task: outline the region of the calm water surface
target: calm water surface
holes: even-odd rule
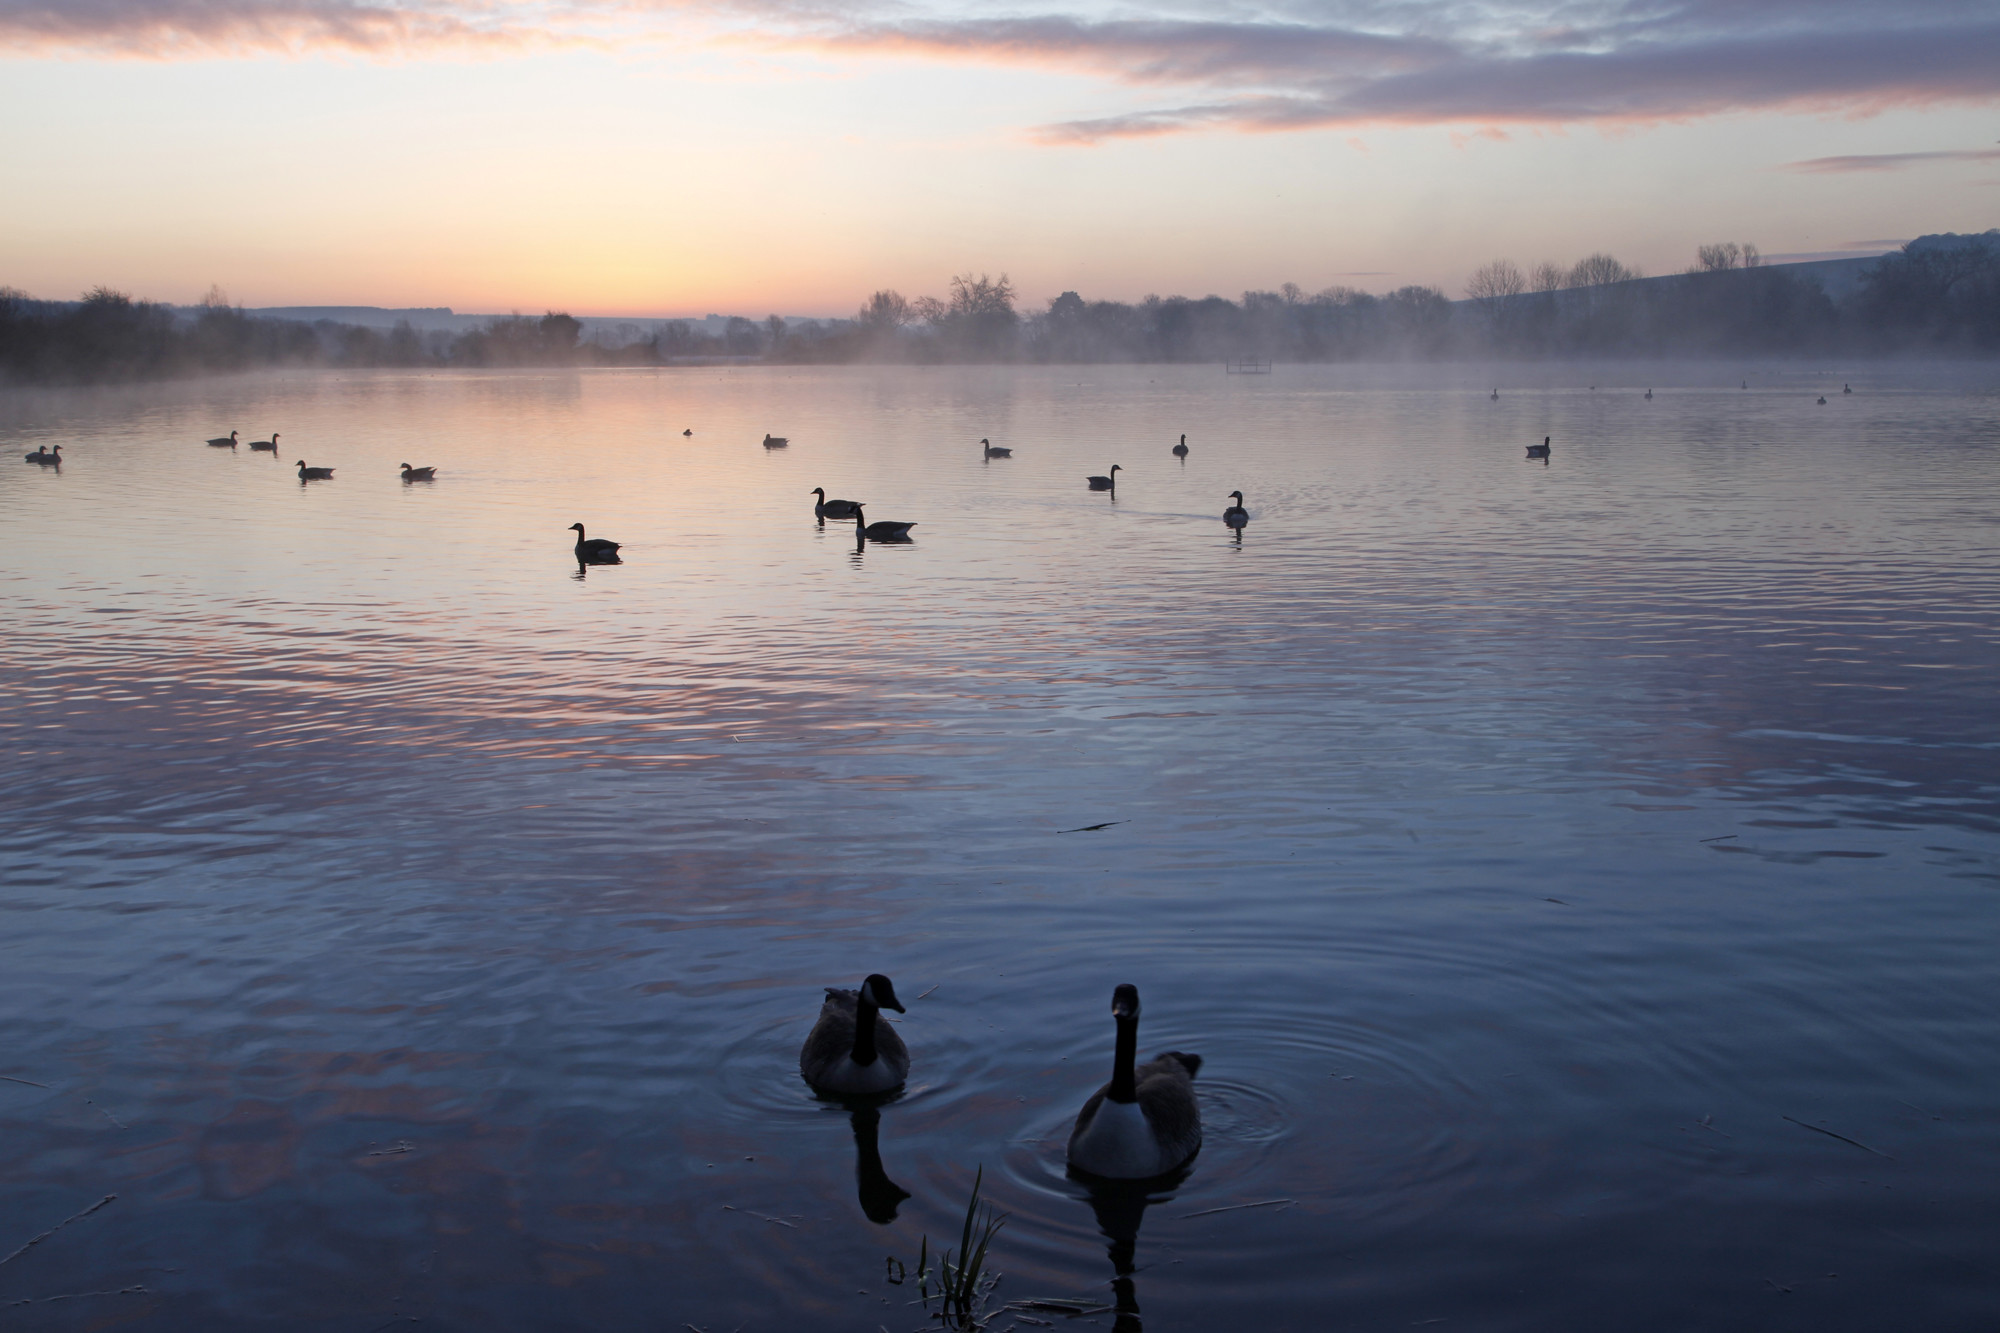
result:
[[[110,394],[0,398],[0,442],[64,445],[64,468],[0,467],[0,729],[0,1245],[9,1251],[109,1194],[117,1199],[0,1265],[8,1327],[343,1330],[914,1330],[926,1319],[884,1265],[956,1230],[976,1169],[1010,1220],[992,1254],[1006,1297],[1089,1297],[1123,1305],[1123,1329],[1992,1329],[2000,1318],[2000,960],[2000,372],[1910,368],[1723,367],[1296,369],[1231,379],[1215,368],[704,370],[592,374],[271,376]],[[1200,1051],[1207,1144],[1184,1182],[1140,1200],[1094,1199],[1062,1169],[1068,1120],[1109,1069],[1112,985],[1143,990],[1142,1048]],[[857,1169],[866,1120],[809,1095],[794,1064],[821,988],[881,969],[909,1001],[910,1087],[879,1115],[880,1168]],[[851,526],[813,522],[814,485],[918,526],[912,544],[855,549]],[[573,522],[626,544],[623,566],[576,569]],[[229,429],[282,436],[279,457],[202,447]],[[1238,544],[1217,517],[1239,487],[1254,518]],[[435,485],[401,485],[401,461],[440,468]],[[302,487],[294,459],[339,470]],[[1120,462],[1115,495],[1082,485]]]

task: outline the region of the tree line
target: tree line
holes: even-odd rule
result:
[[[1311,294],[1294,284],[1230,299],[1150,296],[1139,302],[1091,301],[1069,291],[1024,314],[1008,276],[960,275],[941,298],[877,290],[849,320],[728,319],[718,334],[681,320],[626,326],[625,334],[585,338],[582,323],[566,313],[500,317],[464,333],[251,316],[215,292],[190,313],[99,287],[73,302],[43,301],[0,287],[0,380],[18,383],[104,383],[286,366],[463,367],[666,365],[728,360],[820,363],[1332,361],[1390,359],[1856,354],[1977,354],[2000,350],[2000,231],[1922,237],[1874,262],[1851,293],[1836,301],[1813,276],[1762,263],[1756,247],[1730,242],[1703,245],[1685,273],[1650,279],[1605,253],[1566,266],[1547,261],[1526,270],[1499,259],[1473,272],[1459,301],[1433,286],[1407,286],[1379,296],[1338,285]]]

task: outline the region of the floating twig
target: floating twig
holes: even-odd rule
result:
[[[1899,1103],[1918,1111],[1922,1114],[1928,1115],[1931,1119],[1940,1121],[1944,1118],[1939,1114],[1930,1112],[1926,1109],[1909,1102],[1903,1099],[1896,1099]]]
[[[1567,905],[1565,901],[1554,897],[1545,897],[1544,901],[1560,905]]]
[[[1892,1155],[1880,1151],[1849,1137],[1796,1119],[1784,1114],[1781,1118],[1818,1133],[1831,1137],[1889,1160],[1895,1160]]]
[[[937,983],[927,990],[916,997],[919,1000],[926,998],[941,986],[941,983]]]
[[[1765,1281],[1771,1285],[1777,1291],[1788,1294],[1792,1292],[1793,1288],[1778,1283],[1774,1280],[1767,1277]]]
[[[128,1128],[107,1110],[90,1099],[86,1099],[86,1104],[92,1105],[116,1127],[122,1130]]]
[[[758,1213],[752,1210],[738,1209],[730,1205],[721,1205],[724,1211],[737,1211],[761,1220],[794,1229],[798,1229],[797,1224],[779,1217]]]
[[[12,1076],[0,1075],[0,1081],[6,1081],[39,1088],[48,1089],[49,1085]]]
[[[374,1150],[365,1155],[370,1156],[396,1155],[414,1151],[414,1146],[409,1140],[398,1140],[395,1146],[385,1149]]]
[[[1297,1200],[1288,1198],[1278,1198],[1262,1201],[1223,1206],[1181,1215],[1182,1220],[1241,1210],[1270,1206],[1295,1204]]]
[[[1737,839],[1740,835],[1719,835],[1721,836],[1702,839],[1698,841],[1704,844]]]
[[[0,1260],[2,1266],[23,1254],[64,1227],[88,1216],[115,1200],[118,1196],[114,1193],[105,1196],[97,1202],[66,1219],[28,1241],[16,1250]]]
[[[1122,820],[1105,822],[1068,830],[1057,830],[1058,834],[1100,830],[1133,821],[1128,820]]]
[[[142,1284],[135,1284],[125,1288],[61,1294],[47,1297],[19,1299],[8,1303],[9,1308],[39,1303],[124,1294],[149,1294],[149,1289]]]
[[[1733,1135],[1729,1135],[1712,1124],[1712,1113],[1703,1117],[1695,1123],[1700,1127],[1707,1129],[1724,1137],[1733,1139]]]

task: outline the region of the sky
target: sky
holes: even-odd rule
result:
[[[102,284],[156,301],[194,302],[215,286],[241,306],[352,304],[615,315],[848,315],[876,288],[942,296],[953,273],[1008,273],[1028,308],[1073,288],[1092,300],[1342,285],[1378,292],[1420,282],[1459,296],[1472,269],[1501,256],[1525,266],[1606,251],[1649,274],[1680,271],[1703,242],[1738,240],[1774,256],[1878,252],[1922,233],[2000,227],[2000,5],[1986,0],[1153,0],[1137,7],[1106,0],[414,0],[0,0],[0,285],[59,298]]]

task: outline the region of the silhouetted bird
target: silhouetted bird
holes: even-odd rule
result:
[[[1202,1128],[1192,1080],[1202,1066],[1201,1056],[1170,1051],[1141,1066],[1136,1066],[1136,1041],[1140,1004],[1136,987],[1123,983],[1115,988],[1112,1007],[1117,1032],[1111,1080],[1086,1102],[1077,1119],[1067,1149],[1069,1165],[1092,1175],[1112,1179],[1148,1179],[1165,1175],[1186,1163],[1201,1148]]]
[[[406,482],[430,481],[435,480],[436,468],[432,467],[415,468],[405,462],[401,465],[401,479]]]
[[[1247,526],[1249,515],[1243,505],[1243,493],[1235,490],[1230,496],[1237,502],[1224,510],[1222,518],[1226,526],[1240,531]]]
[[[991,446],[990,441],[982,437],[981,444],[984,458],[988,459],[1003,458],[1011,458],[1012,448]]]
[[[787,438],[773,436],[767,433],[762,442],[765,449],[775,449],[787,447],[789,442]]]
[[[799,1065],[804,1079],[819,1092],[840,1095],[864,1095],[887,1092],[905,1082],[910,1065],[909,1051],[894,1027],[878,1015],[883,1007],[906,1013],[886,975],[870,974],[856,991],[827,987],[821,1011],[800,1052]]]
[[[608,563],[617,562],[621,544],[604,539],[588,539],[583,524],[577,523],[570,526],[578,535],[575,547],[575,553],[579,563]]]
[[[822,520],[830,518],[840,520],[856,517],[860,507],[858,502],[841,499],[827,499],[823,488],[816,487],[810,492],[817,497],[814,508],[816,517]]]
[[[236,448],[238,432],[233,430],[228,437],[222,437],[212,438],[206,441],[210,447],[227,447],[232,449]]]
[[[1087,477],[1088,488],[1095,491],[1107,491],[1115,488],[1115,473],[1121,469],[1120,465],[1112,465],[1109,475],[1095,475]]]
[[[1541,445],[1530,445],[1526,447],[1526,456],[1531,459],[1536,458],[1549,458],[1551,449],[1550,437],[1546,437]]]
[[[853,515],[857,524],[857,535],[873,541],[892,541],[907,540],[909,530],[918,524],[914,522],[880,521],[867,524],[861,503],[854,503]]]
[[[279,433],[275,432],[269,441],[260,440],[250,442],[251,451],[263,451],[277,454]]]
[[[61,446],[57,445],[51,449],[47,447],[40,447],[35,451],[24,455],[24,461],[34,464],[60,466],[61,461],[60,456]]]
[[[1184,460],[1189,455],[1189,450],[1186,444],[1186,434],[1180,435],[1180,441],[1172,450],[1173,455]]]
[[[335,469],[330,467],[309,467],[300,459],[296,464],[301,481],[332,479]]]

